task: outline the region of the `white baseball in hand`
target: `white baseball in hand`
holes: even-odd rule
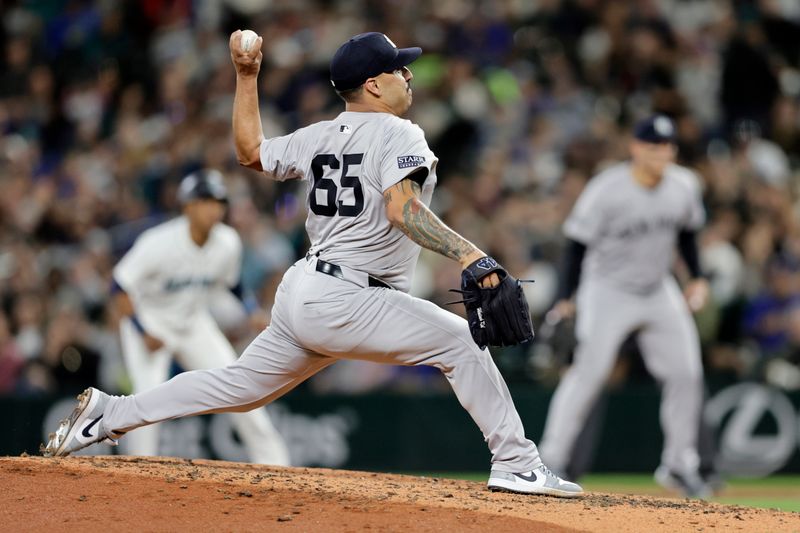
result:
[[[253,31],[248,29],[242,30],[241,41],[241,49],[246,52],[249,51],[258,38],[258,35]]]

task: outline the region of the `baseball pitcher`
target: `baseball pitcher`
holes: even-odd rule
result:
[[[569,298],[577,286],[576,311],[577,346],[574,360],[558,386],[549,409],[541,447],[543,456],[556,471],[563,472],[586,418],[610,374],[622,342],[635,331],[647,369],[662,385],[661,420],[665,445],[656,478],[661,484],[682,490],[687,496],[706,497],[711,493],[698,474],[697,432],[703,395],[703,375],[698,335],[690,312],[704,306],[709,287],[701,275],[695,235],[705,221],[698,178],[688,169],[675,165],[675,130],[671,119],[658,115],[636,125],[631,146],[632,161],[609,168],[590,180],[563,227],[568,240],[564,297],[554,308],[563,315],[571,313]],[[693,278],[682,294],[670,272],[676,244]]]
[[[187,370],[204,369],[224,366],[236,360],[238,356],[209,313],[209,294],[216,287],[230,288],[243,302],[252,315],[258,314],[257,305],[244,298],[239,282],[242,246],[239,236],[234,229],[222,223],[227,198],[222,175],[214,170],[202,170],[184,177],[179,187],[178,198],[183,210],[183,215],[145,231],[113,270],[113,292],[117,305],[124,317],[119,326],[124,359],[135,392],[146,391],[167,380],[173,356]],[[232,415],[232,420],[253,462],[280,465],[289,465],[288,453],[282,438],[272,425],[264,409]],[[134,430],[126,440],[127,452],[133,455],[146,456],[158,455],[158,426],[150,425]]]
[[[419,48],[398,49],[386,35],[374,32],[357,35],[339,47],[330,64],[332,86],[345,102],[346,110],[333,120],[316,123],[282,137],[264,139],[259,111],[256,79],[261,62],[260,37],[252,49],[242,50],[240,31],[231,36],[230,45],[237,76],[233,118],[234,139],[240,163],[278,180],[301,179],[307,183],[307,230],[311,243],[307,256],[289,268],[278,287],[270,327],[255,339],[238,361],[225,368],[185,373],[149,391],[126,397],[110,397],[95,389],[86,390],[71,417],[63,422],[44,450],[46,455],[62,455],[104,439],[115,439],[128,430],[162,420],[208,412],[254,409],[276,399],[322,369],[344,358],[404,365],[430,365],[442,370],[460,401],[481,430],[493,456],[488,486],[492,489],[570,497],[582,494],[581,487],[554,476],[541,460],[534,442],[527,439],[507,387],[485,346],[527,341],[534,335],[519,284],[496,261],[442,223],[428,208],[436,181],[437,160],[419,127],[401,117],[412,103],[410,64],[422,53]],[[461,291],[468,311],[469,321],[407,293],[421,245],[459,262],[463,267]],[[101,417],[100,423],[86,437],[83,430]]]

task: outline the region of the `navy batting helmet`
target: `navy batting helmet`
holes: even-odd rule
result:
[[[188,175],[180,183],[177,194],[178,200],[181,205],[185,205],[191,201],[199,199],[211,199],[223,202],[228,202],[227,192],[222,174],[219,171],[211,169],[202,169]]]

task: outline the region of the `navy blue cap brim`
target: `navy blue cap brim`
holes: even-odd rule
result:
[[[395,59],[390,65],[390,70],[396,70],[412,63],[422,55],[422,49],[419,47],[410,47],[408,48],[398,49],[398,53]]]
[[[677,140],[674,136],[664,137],[666,136],[650,135],[634,135],[635,139],[641,142],[649,144],[676,144]]]
[[[229,202],[227,196],[222,195],[209,191],[203,191],[198,193],[187,201],[198,200],[214,200],[223,203]]]

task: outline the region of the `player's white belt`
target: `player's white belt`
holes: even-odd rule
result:
[[[322,260],[317,257],[316,271],[339,279],[353,281],[363,285],[363,281],[358,281],[345,276],[342,268],[338,265]],[[385,282],[370,275],[359,273],[367,278],[367,286],[370,287],[393,289],[393,287]],[[306,259],[309,259],[314,256],[308,255],[307,254]],[[348,269],[349,271],[356,272],[351,269]]]

